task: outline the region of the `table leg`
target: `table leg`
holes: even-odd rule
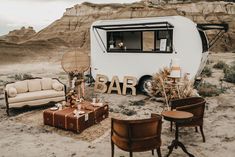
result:
[[[179,148],[178,147],[178,143],[177,145],[178,141],[178,131],[179,133],[177,123],[174,125],[176,125],[175,138],[175,142],[176,140],[175,145],[175,149]]]
[[[177,141],[173,140],[170,146],[168,146],[169,151],[167,155],[166,156],[166,157],[170,157],[169,156],[172,152],[176,144],[176,142]]]
[[[167,155],[166,156],[166,157],[170,157],[169,156],[172,152],[174,148],[177,149],[179,145],[179,148],[180,146],[182,150],[190,157],[194,157],[194,155],[190,154],[186,149],[186,148],[183,144],[183,143],[178,140],[178,131],[179,133],[177,123],[176,125],[175,138],[172,142],[170,146],[168,146],[169,151]]]
[[[180,148],[181,147],[182,150],[187,154],[188,154],[189,157],[194,157],[194,155],[190,154],[186,149],[182,142],[178,141],[177,140],[177,144]]]

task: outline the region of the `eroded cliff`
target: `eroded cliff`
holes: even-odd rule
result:
[[[230,51],[235,52],[235,3],[223,2],[209,2],[187,3],[166,4],[160,3],[155,3],[151,1],[141,1],[143,2],[128,4],[99,4],[85,3],[78,5],[72,7],[67,9],[62,17],[54,22],[44,29],[33,35],[29,38],[23,40],[26,45],[34,44],[35,45],[39,44],[43,41],[45,43],[49,43],[55,47],[62,46],[73,48],[82,48],[89,51],[90,47],[90,40],[89,36],[90,34],[89,30],[92,23],[97,20],[104,19],[114,19],[129,18],[146,17],[167,16],[178,15],[187,17],[191,19],[197,23],[220,23],[225,22],[229,24],[229,31],[217,43],[211,51],[220,52]],[[210,31],[208,35],[210,37],[217,33],[216,31]],[[16,42],[23,41],[19,39],[15,39]]]
[[[207,2],[172,4],[157,4],[145,2],[139,2],[141,3],[125,4],[98,4],[84,3],[67,9],[62,18],[56,21],[35,35],[31,40],[43,40],[51,38],[58,38],[69,44],[69,46],[74,47],[80,47],[85,49],[89,49],[90,45],[89,36],[89,30],[90,26],[94,21],[102,19],[134,18],[139,17],[149,17],[162,16],[179,15],[187,17],[191,19],[197,23],[220,23],[224,22],[228,23],[230,28],[228,33],[226,33],[222,39],[216,44],[212,50],[217,52],[222,51],[235,51],[235,4],[226,2]],[[209,32],[209,36],[216,33],[214,30],[213,32]]]

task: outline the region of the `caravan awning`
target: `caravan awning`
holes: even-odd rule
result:
[[[197,27],[202,30],[204,31],[209,30],[215,30],[213,29],[220,30],[224,30],[222,31],[227,32],[229,28],[228,24],[227,23],[223,23],[221,24],[197,24]]]
[[[209,44],[209,48],[210,48],[215,44],[217,40],[221,38],[224,34],[225,33],[228,31],[229,27],[227,23],[222,23],[220,24],[197,24],[198,29],[199,29],[203,31],[212,30],[219,30],[217,34],[215,35],[214,36],[214,37],[210,39]]]
[[[100,25],[94,26],[92,27],[108,31],[117,30],[140,30],[153,29],[157,28],[155,29],[164,28],[173,28],[175,27],[168,22],[153,22],[151,23],[140,23],[124,24],[107,25]]]

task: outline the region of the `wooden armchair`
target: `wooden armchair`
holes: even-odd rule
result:
[[[188,98],[173,100],[170,101],[171,110],[177,109],[176,110],[189,112],[193,114],[194,115],[191,121],[190,121],[186,123],[179,124],[178,127],[195,127],[196,132],[198,132],[197,129],[198,125],[200,127],[200,131],[203,139],[203,142],[205,142],[205,138],[203,130],[203,121],[205,106],[206,100],[201,97],[190,97]],[[171,123],[171,131],[172,129],[172,121]]]
[[[154,155],[154,149],[158,149],[157,150],[158,157],[161,157],[161,153],[160,149],[161,143],[161,136],[162,120],[161,116],[156,114],[152,114],[150,119],[136,120],[120,120],[112,118],[111,121],[111,141],[112,153],[112,157],[114,157],[114,145],[125,151],[129,151],[130,157],[132,157],[133,153],[134,152],[138,152],[152,150],[152,155]]]

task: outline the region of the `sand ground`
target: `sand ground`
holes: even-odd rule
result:
[[[38,60],[32,61],[27,60],[18,64],[8,64],[0,65],[0,152],[0,157],[13,157],[17,156],[28,157],[71,157],[107,157],[111,156],[110,135],[110,118],[113,117],[129,119],[138,119],[150,117],[150,113],[161,113],[163,107],[163,103],[152,100],[148,97],[140,94],[136,96],[122,96],[114,94],[98,94],[98,97],[102,97],[109,102],[111,110],[109,118],[94,126],[89,128],[80,134],[76,134],[51,127],[43,125],[42,118],[42,111],[47,107],[41,107],[30,109],[14,110],[11,117],[6,117],[4,98],[2,91],[3,85],[6,81],[14,81],[14,74],[25,73],[32,74],[33,76],[44,77],[57,77],[67,84],[67,77],[61,68],[59,60],[41,61]],[[180,129],[180,139],[186,146],[189,151],[197,157],[233,157],[235,153],[235,88],[233,84],[224,83],[224,86],[228,87],[227,91],[219,96],[206,98],[207,101],[204,122],[204,131],[206,138],[206,143],[203,143],[200,134],[195,132],[193,128]],[[174,131],[170,132],[169,127],[170,125],[168,121],[164,121],[162,132],[162,145],[161,149],[163,157],[168,151],[167,147],[174,137]],[[219,54],[210,55],[210,60],[213,60],[213,64],[219,60],[223,60],[229,63],[235,60],[235,54],[227,53]],[[213,76],[204,80],[215,84],[219,84],[219,78],[223,76],[222,71],[213,69]],[[183,153],[181,149],[173,150],[172,157],[186,157],[187,155]],[[116,147],[115,152],[115,156],[122,157],[126,157],[130,155]],[[134,157],[147,157],[152,156],[150,151],[148,152],[134,153]],[[86,87],[88,99],[93,93],[93,87]],[[129,116],[125,115],[125,111],[134,110],[136,114]],[[140,105],[133,106],[131,102],[141,102]]]

